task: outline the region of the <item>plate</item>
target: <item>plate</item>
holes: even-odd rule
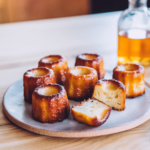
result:
[[[110,116],[106,122],[102,125],[98,127],[92,127],[85,124],[80,123],[74,120],[73,119],[71,113],[69,117],[69,118],[64,120],[64,121],[52,124],[46,123],[41,123],[37,121],[35,121],[32,117],[31,111],[32,105],[24,101],[23,92],[23,80],[19,80],[9,87],[4,96],[3,103],[3,109],[6,116],[15,124],[29,131],[40,134],[45,135],[57,137],[73,137],[71,138],[88,137],[106,135],[115,133],[127,130],[135,127],[143,123],[149,119],[150,117],[150,90],[148,86],[146,86],[146,93],[141,96],[136,98],[130,99],[126,98],[126,106],[125,110],[120,112],[118,111],[112,110]],[[79,103],[74,101],[70,100],[70,107],[72,107],[72,105]],[[110,73],[106,73],[106,78],[110,77]]]

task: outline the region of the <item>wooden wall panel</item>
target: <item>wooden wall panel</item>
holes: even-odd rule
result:
[[[2,0],[0,0],[0,23],[4,22],[3,21],[2,13],[3,9],[4,5],[3,7],[4,3],[4,1]]]
[[[2,14],[1,13],[1,9],[0,11],[0,23],[3,23]]]
[[[90,0],[3,0],[6,1],[6,6],[5,6],[8,13],[9,22],[13,22],[31,20],[44,19],[49,18],[53,18],[71,16],[88,14],[91,12],[90,5]]]
[[[4,6],[5,1],[4,0],[0,0],[0,8],[1,10]]]
[[[5,0],[0,0],[0,23],[5,23],[9,22],[8,18],[9,19],[8,17],[7,6],[7,1]]]

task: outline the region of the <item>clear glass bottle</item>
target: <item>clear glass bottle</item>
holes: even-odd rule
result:
[[[118,25],[118,64],[121,64],[129,62],[130,63],[138,63],[145,66],[150,65],[150,15],[147,6],[147,0],[129,0],[129,8],[123,12],[121,16],[120,17]]]

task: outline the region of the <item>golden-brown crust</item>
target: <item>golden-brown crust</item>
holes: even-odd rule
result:
[[[126,97],[131,98],[132,98],[142,95],[144,92],[145,94],[145,88],[144,79],[145,71],[143,66],[136,64],[132,64],[126,63],[128,64],[118,65],[118,66],[114,68],[113,73],[113,78],[117,80],[122,82],[126,87]],[[134,66],[132,67],[137,68],[136,70],[132,71],[127,71],[119,68],[125,67],[129,67],[130,66]]]
[[[146,91],[142,92],[137,95],[132,96],[128,96],[127,98],[132,99],[133,98],[142,96],[145,92]]]
[[[64,87],[58,84],[45,84],[47,85],[42,85],[36,88],[33,93],[32,98],[33,99],[32,104],[32,114],[34,119],[43,123],[53,123],[62,121],[67,118],[68,118],[70,109],[68,98],[65,90]],[[45,87],[51,87],[49,86],[55,87],[57,88],[59,92],[55,94],[51,95],[44,95],[40,93],[39,94],[39,90]]]
[[[117,109],[113,107],[111,108],[114,110],[121,111],[125,110],[125,101],[124,104],[122,108],[123,109]]]
[[[48,56],[47,56],[41,59],[38,64],[38,67],[47,67],[53,70],[56,78],[56,82],[59,84],[64,85],[64,84],[66,80],[66,72],[68,69],[68,63],[67,61],[63,56],[59,55],[50,55]],[[45,60],[50,58],[58,58],[58,60],[50,62],[46,61]]]
[[[68,98],[73,100],[80,101],[84,101],[82,100],[87,99],[92,96],[92,94],[94,87],[95,84],[98,79],[97,73],[95,69],[87,67],[81,66],[77,66],[73,68],[72,68],[67,71],[66,78],[65,88],[67,92]],[[76,75],[72,73],[72,70],[77,69],[81,69],[83,68],[87,68],[90,72],[90,74],[86,75]]]
[[[75,67],[76,66],[85,66],[93,68],[97,71],[98,77],[98,79],[100,79],[104,78],[105,74],[104,63],[103,57],[97,54],[84,53],[79,55],[76,57]],[[84,56],[88,56],[86,55],[91,56],[96,58],[90,59],[88,59]]]
[[[23,80],[24,92],[24,97],[27,102],[32,103],[32,94],[35,88],[43,84],[52,83],[56,83],[56,80],[53,70],[51,69],[41,67],[39,68],[34,68],[25,72],[23,76]],[[46,71],[46,75],[37,77],[31,75],[32,71],[36,71],[34,70],[42,70]]]
[[[95,91],[96,85],[104,86],[102,85],[104,84],[111,83],[119,87],[119,89],[122,89],[122,98],[123,100],[121,104],[121,109],[118,109],[114,107],[111,108],[118,111],[123,111],[125,108],[126,94],[126,88],[123,84],[123,83],[117,80],[113,79],[100,79],[102,80],[98,80],[95,85],[94,89]],[[105,104],[106,105],[105,103],[98,99],[94,97],[94,92],[93,90],[92,99],[93,99],[97,100]]]
[[[77,112],[73,110],[74,107],[83,105],[86,101],[84,99],[84,101],[79,104],[78,104],[74,106],[73,105],[71,110],[73,118],[73,119],[79,122],[88,124],[89,125],[97,127],[98,126],[103,125],[101,124],[105,123],[109,116],[111,111],[111,107],[107,105],[108,107],[108,109],[107,110],[103,112],[103,118],[102,116],[101,120],[96,117],[97,116],[93,117],[93,118],[86,115],[84,115],[81,113]],[[87,100],[88,101],[91,99]],[[99,102],[98,99],[97,101]]]

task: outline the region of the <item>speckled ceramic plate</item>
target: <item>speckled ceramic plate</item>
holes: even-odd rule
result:
[[[5,115],[14,123],[19,126],[29,131],[44,135],[59,137],[73,137],[71,138],[77,137],[75,138],[84,137],[88,137],[104,135],[115,133],[127,130],[135,127],[143,123],[149,119],[150,117],[150,90],[146,85],[146,92],[142,96],[132,99],[126,99],[126,106],[125,110],[120,112],[113,110],[111,112],[110,116],[106,122],[102,126],[98,127],[93,127],[74,121],[70,113],[70,117],[62,122],[55,123],[53,124],[45,123],[41,123],[37,121],[36,121],[32,118],[31,109],[32,105],[24,101],[23,92],[23,81],[19,80],[9,87],[4,96],[3,103],[3,107]],[[71,106],[77,103],[71,100],[70,101],[70,107],[73,107]],[[106,74],[106,78],[109,78],[110,74]]]

